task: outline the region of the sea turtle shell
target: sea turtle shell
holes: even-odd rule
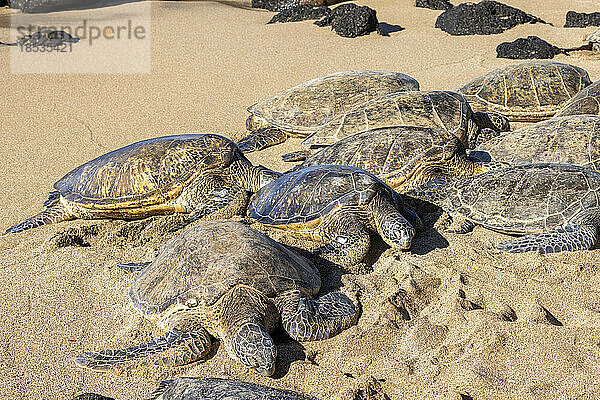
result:
[[[286,90],[274,96],[255,104],[248,108],[248,112],[265,120],[270,125],[290,133],[309,134],[335,118],[343,114],[355,106],[383,95],[400,91],[419,90],[419,84],[415,79],[402,73],[379,71],[344,71],[311,80]]]
[[[326,165],[306,168],[295,172],[291,172],[263,187],[253,197],[247,213],[253,219],[262,224],[276,226],[286,226],[291,229],[302,229],[306,223],[319,221],[336,210],[343,207],[364,207],[372,200],[376,193],[383,190],[388,191],[393,196],[391,189],[375,176],[363,170],[353,167],[338,165]]]
[[[600,115],[600,79],[579,92],[565,104],[555,116],[556,117],[571,115],[590,114]]]
[[[574,115],[573,116],[555,117],[546,121],[536,123],[491,139],[481,144],[475,151],[471,152],[471,156],[484,161],[501,161],[513,165],[518,165],[534,163],[565,163],[584,166],[600,171],[600,115]]]
[[[175,303],[187,303],[191,298],[195,305],[211,306],[229,289],[236,285],[244,284],[258,290],[268,297],[273,297],[285,291],[297,289],[311,295],[316,294],[320,287],[321,283],[318,271],[310,261],[264,235],[239,222],[222,220],[199,222],[181,234],[162,245],[158,255],[152,263],[140,272],[134,281],[130,290],[130,298],[133,304],[140,312],[148,317],[162,312]]]
[[[408,126],[396,126],[398,127],[373,129],[347,137],[332,145],[324,148],[309,157],[293,170],[320,165],[328,165],[339,164],[360,168],[376,176],[393,188],[400,187],[411,179],[412,175],[418,168],[428,164],[438,163],[453,157],[456,152],[462,151],[466,157],[465,149],[459,139],[451,135],[441,132],[437,129]]]
[[[452,215],[458,213],[475,223],[490,229],[506,233],[538,233],[550,230],[568,222],[581,211],[599,206],[600,173],[583,167],[565,164],[543,164],[526,165],[496,170],[458,180],[449,187],[443,208]]]
[[[88,208],[101,209],[116,209],[164,203],[177,197],[188,184],[203,171],[214,169],[216,171],[227,167],[238,157],[245,158],[233,142],[219,135],[205,134],[160,137],[138,142],[105,154],[76,168],[55,183],[54,187],[67,200]]]
[[[549,61],[529,61],[497,69],[468,83],[457,91],[466,97],[474,111],[490,111],[502,114],[512,121],[527,121],[534,122],[550,118],[572,97],[591,83],[588,73],[581,68],[568,64]]]
[[[453,135],[466,142],[468,131],[468,122],[472,117],[473,113],[466,99],[458,93],[447,91],[409,91],[389,94],[356,106],[345,114],[332,121],[305,139],[302,144],[308,146],[314,145],[319,146],[330,145],[349,136],[371,129],[406,125],[438,129],[445,133]]]

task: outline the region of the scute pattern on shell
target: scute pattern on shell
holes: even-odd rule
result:
[[[443,208],[451,214],[456,213],[462,214],[468,219],[487,228],[507,233],[537,233],[550,230],[567,222],[584,210],[599,206],[600,174],[592,170],[577,166],[562,164],[531,164],[492,171],[456,181],[448,191],[448,196],[444,201]]]
[[[346,112],[355,106],[383,95],[400,91],[419,90],[418,82],[409,76],[401,73],[378,71],[344,71],[311,80],[286,90],[272,97],[255,104],[248,108],[248,112],[264,118],[271,125],[288,132],[311,132]]]
[[[290,391],[263,386],[229,379],[213,378],[194,378],[182,377],[172,381],[165,381],[161,382],[160,387],[152,395],[152,399],[173,400],[315,400],[314,398]]]
[[[557,117],[518,129],[492,139],[481,144],[475,151],[487,152],[493,160],[506,162],[512,165],[519,165],[533,163],[564,163],[584,166],[600,171],[600,116],[592,115],[572,115],[574,116]]]
[[[392,187],[408,178],[415,169],[422,164],[430,162],[443,160],[445,152],[448,147],[455,149],[459,144],[457,138],[451,137],[438,130],[409,126],[399,126],[391,128],[381,128],[362,132],[344,139],[330,146],[326,147],[309,157],[297,169],[319,165],[338,164],[360,168],[376,176]]]
[[[466,97],[475,111],[491,111],[501,113],[511,120],[522,121],[536,121],[551,117],[573,96],[591,83],[588,73],[581,68],[572,65],[548,61],[530,61],[497,69],[468,83],[457,91]]]
[[[103,205],[116,208],[131,205],[159,204],[175,198],[188,183],[202,170],[227,167],[234,159],[237,148],[229,139],[216,135],[206,134],[202,135],[184,135],[161,137],[135,143],[103,155],[76,168],[57,181],[54,186],[67,200],[81,204],[88,204],[97,207]]]
[[[578,93],[565,104],[555,116],[556,117],[571,115],[592,114],[600,115],[600,80],[593,83]]]
[[[467,130],[467,122],[473,113],[465,97],[457,93],[446,91],[412,91],[410,92],[399,92],[386,95],[355,107],[343,115],[329,123],[304,140],[301,144],[308,145],[329,145],[360,132],[372,129],[405,125],[423,127],[436,128],[453,135],[462,140],[466,140]]]
[[[248,215],[258,222],[268,225],[283,225],[303,223],[324,217],[340,207],[349,206],[363,206],[369,203],[376,193],[381,190],[391,191],[383,182],[373,175],[359,169],[346,166],[327,165],[312,167],[289,173],[264,187],[254,195],[248,210]]]
[[[287,290],[298,289],[310,295],[318,293],[321,283],[318,271],[311,262],[261,233],[237,222],[223,220],[200,222],[161,246],[160,253],[152,263],[138,274],[130,290],[130,297],[133,304],[142,314],[149,315],[162,312],[176,302],[185,302],[193,297],[200,305],[211,306],[229,289],[236,285],[241,284],[253,287],[269,297],[273,297]]]

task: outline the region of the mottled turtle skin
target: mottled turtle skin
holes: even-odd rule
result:
[[[175,380],[163,381],[155,392],[150,396],[154,400],[317,400],[311,397],[287,390],[277,389],[230,379],[210,378],[198,378],[182,377]]]
[[[573,115],[571,116],[557,117],[530,125],[495,138],[483,143],[469,155],[482,161],[496,161],[503,162],[513,165],[520,165],[534,163],[561,163],[585,166],[600,171],[600,115]]]
[[[498,249],[510,252],[538,251],[542,253],[590,249],[596,243],[600,221],[600,173],[583,167],[565,164],[551,164],[539,163],[496,170],[455,181],[446,191],[442,206],[445,211],[462,223],[458,233],[468,232],[476,225],[508,234],[522,234],[526,235],[495,245]]]
[[[600,53],[600,28],[598,28],[590,34],[586,39],[586,40],[591,46],[592,51],[594,51],[598,53]]]
[[[457,91],[466,97],[474,111],[484,111],[500,113],[512,121],[536,122],[550,118],[569,100],[577,93],[592,83],[587,72],[581,68],[567,64],[549,61],[529,61],[497,69],[468,83]]]
[[[285,230],[298,236],[325,244],[315,252],[322,257],[345,267],[351,267],[359,263],[369,251],[370,233],[379,233],[390,246],[401,249],[408,249],[415,232],[414,225],[421,226],[419,217],[403,205],[402,198],[374,175],[358,168],[340,165],[326,165],[306,168],[285,174],[277,180],[265,186],[254,195],[248,209],[248,217],[266,226]]]
[[[419,84],[414,78],[401,73],[381,71],[346,71],[335,73],[308,81],[279,93],[248,108],[249,115],[246,124],[251,133],[237,144],[243,152],[256,151],[285,141],[289,135],[303,137],[307,136],[357,105],[384,95],[400,91],[419,90]]]
[[[578,93],[566,103],[554,117],[559,117],[571,115],[576,115],[589,114],[600,115],[600,79],[585,88]]]
[[[180,235],[162,245],[156,258],[152,263],[139,264],[140,271],[133,283],[129,293],[132,304],[142,315],[166,331],[166,335],[145,344],[123,349],[84,353],[75,360],[79,366],[99,371],[148,363],[174,365],[182,365],[207,358],[211,342],[210,335],[219,339],[230,356],[248,367],[268,376],[274,372],[277,349],[269,333],[280,325],[294,340],[307,341],[324,339],[336,334],[354,323],[358,312],[353,302],[340,292],[331,292],[317,298],[311,297],[318,293],[321,283],[318,271],[310,261],[264,235],[239,222],[220,220],[216,221],[200,221]]]
[[[232,141],[221,136],[210,134],[197,134],[160,137],[138,142],[105,154],[74,169],[54,184],[55,191],[51,192],[42,212],[8,229],[5,233],[14,233],[44,225],[78,218],[87,219],[106,218],[137,219],[154,215],[178,213],[191,213],[191,219],[207,217],[227,217],[244,212],[249,197],[248,192],[255,192],[264,184],[276,178],[279,174],[261,167],[253,167]]]
[[[482,129],[488,128],[498,132],[510,130],[508,121],[502,116],[497,114],[489,116],[485,113],[473,113],[466,99],[460,94],[448,91],[410,91],[388,94],[357,106],[338,118],[332,121],[305,139],[302,144],[308,146],[327,146],[360,132],[377,128],[400,126],[413,126],[438,129],[463,141],[467,147],[474,148]]]
[[[463,143],[456,137],[436,129],[407,126],[396,126],[398,127],[373,129],[348,137],[311,155],[301,164],[293,170],[319,165],[347,165],[360,168],[376,176],[398,192],[405,192],[433,180],[446,181],[487,171],[489,166],[480,162],[475,162],[467,156]]]

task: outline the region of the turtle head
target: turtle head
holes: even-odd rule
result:
[[[392,213],[383,218],[378,229],[381,236],[387,244],[394,248],[405,249],[410,248],[412,239],[415,234],[415,229],[406,219],[401,213]]]
[[[230,345],[231,349],[230,355],[237,360],[248,367],[254,369],[258,372],[266,376],[270,376],[274,373],[277,350],[275,344],[270,336],[263,327],[255,323],[245,323],[235,333],[231,339]]]
[[[468,148],[472,149],[475,148],[480,144],[500,134],[501,133],[510,131],[510,124],[508,119],[501,114],[482,112],[475,112],[473,115],[473,120],[475,124],[469,133],[468,140]]]

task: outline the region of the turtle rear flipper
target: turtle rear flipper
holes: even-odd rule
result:
[[[310,150],[301,150],[282,155],[281,157],[284,162],[294,162],[303,161],[305,160],[312,154]]]
[[[67,210],[63,205],[59,203],[44,210],[36,215],[29,218],[22,222],[7,229],[4,234],[15,233],[34,228],[44,225],[57,223],[63,221],[75,219],[77,217]]]
[[[182,332],[174,329],[168,332],[163,336],[145,344],[134,346],[124,349],[86,352],[75,358],[75,362],[78,366],[96,371],[104,371],[117,368],[122,369],[130,366],[147,364],[179,366],[203,359],[210,349],[210,337],[203,328],[188,332]]]
[[[358,313],[358,308],[347,296],[340,292],[332,292],[314,299],[297,290],[286,292],[275,300],[280,310],[283,329],[294,339],[300,341],[311,341],[325,339],[333,336],[352,325],[356,320]]]
[[[597,232],[598,226],[594,225],[577,226],[568,224],[563,226],[558,227],[551,231],[539,234],[528,235],[500,243],[495,247],[501,250],[514,253],[518,253],[532,251],[538,251],[541,253],[551,253],[563,251],[573,251],[590,249],[596,242],[598,236]]]
[[[278,128],[269,127],[255,130],[238,142],[237,144],[240,150],[244,153],[248,153],[261,150],[283,142],[287,139],[287,134]]]

